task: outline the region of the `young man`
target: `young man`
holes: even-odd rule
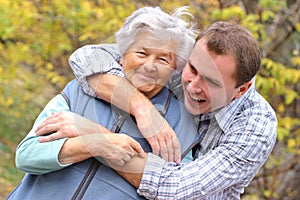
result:
[[[275,113],[271,107],[261,95],[255,90],[254,81],[255,75],[259,71],[261,60],[260,50],[257,42],[248,31],[240,26],[224,22],[216,22],[199,34],[193,51],[182,73],[182,78],[183,99],[186,109],[196,117],[200,139],[198,148],[194,152],[195,161],[177,165],[171,162],[167,162],[149,152],[145,158],[134,157],[121,168],[115,167],[126,179],[138,188],[139,194],[151,199],[238,199],[260,168],[266,161],[276,141],[277,127],[277,121]],[[90,85],[101,98],[108,100],[120,107],[125,108],[135,116],[138,124],[144,124],[151,119],[154,124],[157,114],[153,110],[153,105],[129,84],[125,84],[125,80],[108,74],[98,75],[88,77]],[[90,65],[83,64],[71,59],[72,66],[78,79],[84,81],[87,76],[102,71],[100,63],[92,69]],[[169,131],[163,127],[155,133],[160,137]],[[178,77],[174,77],[171,85],[178,90]],[[127,95],[123,92],[125,87],[134,89]],[[118,70],[118,66],[114,69],[110,69],[103,71],[111,73]],[[148,131],[140,127],[140,131]]]

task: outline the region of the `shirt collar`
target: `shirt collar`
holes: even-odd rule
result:
[[[169,91],[167,87],[163,87],[163,89],[155,96],[151,99],[151,101],[156,108],[160,113],[163,113],[165,110],[165,108],[168,102],[168,97],[170,92]]]

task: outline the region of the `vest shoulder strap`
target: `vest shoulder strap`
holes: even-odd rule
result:
[[[70,101],[70,100],[66,94],[65,95],[64,91],[62,91],[61,94],[63,98],[64,98],[67,103],[69,107],[70,108],[71,108]]]

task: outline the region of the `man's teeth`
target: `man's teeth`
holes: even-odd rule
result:
[[[198,102],[205,102],[205,100],[202,100],[196,97],[191,96],[191,99]]]

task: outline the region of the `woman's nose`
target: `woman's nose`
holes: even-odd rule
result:
[[[155,59],[151,57],[148,57],[143,65],[146,71],[151,72],[153,72],[157,70],[157,65],[156,67]]]

